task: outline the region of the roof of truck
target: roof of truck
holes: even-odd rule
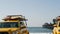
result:
[[[25,16],[19,15],[7,15],[9,16],[5,16],[7,17],[2,20],[15,20],[19,19],[21,21],[25,20],[26,21],[28,19],[25,19]]]
[[[57,19],[55,20],[60,20],[60,16],[59,16],[55,18]]]

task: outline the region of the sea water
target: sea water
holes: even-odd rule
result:
[[[41,27],[28,27],[28,30],[30,34],[52,34],[52,30],[50,29],[45,28]]]

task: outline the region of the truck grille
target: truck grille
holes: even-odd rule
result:
[[[8,34],[8,32],[0,32],[0,34]]]

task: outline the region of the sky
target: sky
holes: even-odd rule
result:
[[[60,0],[0,0],[0,21],[2,21],[1,18],[2,20],[5,16],[10,15],[22,15],[26,17],[28,19],[27,24],[28,27],[40,27],[46,22],[50,23],[51,21],[52,23],[52,19],[58,17],[56,16],[60,16]]]

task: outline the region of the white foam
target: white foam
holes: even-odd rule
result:
[[[51,33],[29,33],[32,34],[53,34]]]

